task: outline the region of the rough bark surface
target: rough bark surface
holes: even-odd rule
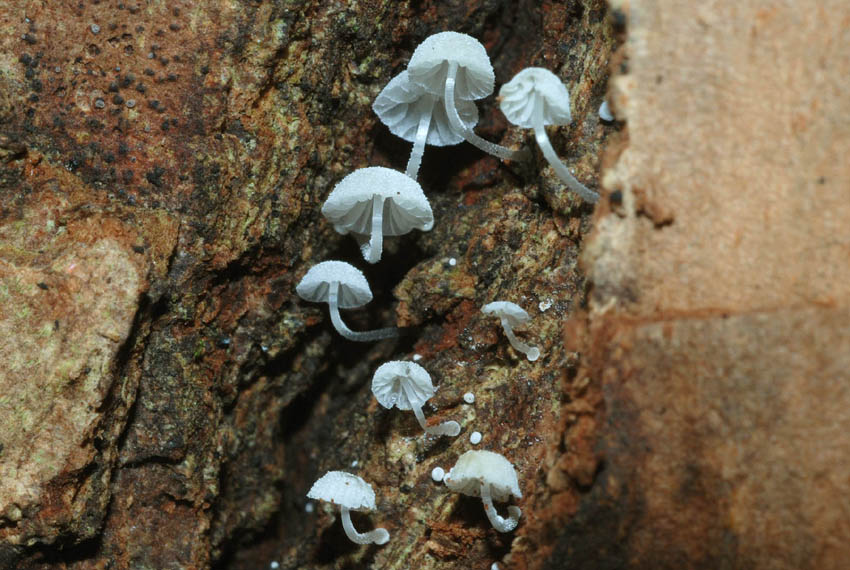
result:
[[[593,282],[588,319],[568,326],[568,345],[587,348],[579,377],[588,376],[597,407],[595,428],[605,466],[560,537],[553,568],[844,568],[850,555],[850,512],[848,508],[850,400],[848,304],[850,300],[850,218],[848,153],[850,149],[850,8],[845,1],[782,3],[667,1],[618,3],[628,14],[628,32],[619,73],[612,82],[614,108],[629,126],[620,143],[612,147],[601,179],[611,198],[598,209],[582,260]],[[566,464],[581,451],[567,450],[563,459]]]
[[[586,294],[577,256],[592,213],[541,164],[503,165],[465,145],[426,151],[420,178],[436,212],[433,232],[387,239],[382,263],[366,268],[351,237],[337,235],[318,211],[336,181],[357,167],[380,165],[403,169],[410,145],[390,135],[371,113],[370,103],[426,36],[450,28],[480,38],[494,62],[498,87],[525,66],[539,65],[555,71],[571,89],[574,125],[549,129],[554,145],[582,181],[594,188],[601,144],[613,129],[597,120],[614,42],[611,17],[600,0],[549,2],[479,0],[435,2],[49,2],[10,0],[0,7],[0,305],[0,568],[259,568],[275,560],[284,568],[439,568],[536,567],[551,555],[560,528],[595,478],[596,396],[575,373],[578,355],[562,343],[563,322],[581,307]],[[485,435],[479,447],[503,453],[516,465],[524,495],[522,522],[515,533],[499,534],[490,527],[479,500],[456,495],[430,480],[433,466],[451,467],[476,429]],[[311,264],[341,258],[364,268],[376,297],[366,309],[345,315],[355,329],[398,323],[413,330],[401,340],[362,345],[344,341],[332,330],[325,308],[297,300],[293,287]],[[425,413],[434,421],[456,419],[464,428],[459,438],[425,438],[409,413],[382,410],[370,394],[369,379],[380,362],[417,355],[441,387]],[[319,474],[341,468],[363,476],[377,489],[378,512],[353,518],[358,529],[384,525],[393,537],[385,547],[357,547],[345,539],[336,511],[328,504],[307,512],[306,492]],[[542,349],[541,359],[530,364],[509,347],[496,321],[479,313],[483,303],[499,299],[517,301],[534,317],[521,336]],[[481,102],[480,135],[515,147],[534,143],[530,133],[507,126],[491,97]],[[584,449],[584,455],[560,457],[563,450]],[[462,403],[466,391],[476,393],[475,405]]]

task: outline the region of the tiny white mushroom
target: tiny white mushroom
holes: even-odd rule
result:
[[[435,482],[441,482],[445,476],[445,472],[442,467],[436,466],[438,467],[434,467],[431,473],[432,480]]]
[[[545,130],[545,125],[566,125],[571,123],[569,94],[566,87],[555,74],[544,68],[530,67],[521,71],[500,89],[500,108],[509,122],[520,127],[533,129],[538,144],[544,156],[559,177],[570,189],[578,194],[585,200],[592,203],[598,201],[599,195],[579,182],[558,157],[551,144]]]
[[[326,261],[313,266],[296,286],[296,291],[299,296],[307,301],[328,303],[332,322],[336,330],[344,337],[350,340],[367,342],[398,336],[398,329],[393,327],[360,332],[350,330],[341,319],[338,308],[355,308],[367,304],[372,298],[372,294],[364,275],[357,269],[348,263],[339,261]]]
[[[350,518],[350,510],[365,511],[376,510],[374,489],[360,477],[341,471],[330,471],[315,482],[306,496],[313,499],[331,502],[340,506],[343,528],[349,539],[358,544],[375,544],[382,545],[387,543],[389,539],[389,533],[386,529],[378,528],[366,533],[358,533],[354,528]]]
[[[600,119],[607,122],[611,122],[615,120],[615,118],[612,113],[609,105],[607,100],[603,100],[599,108],[598,113]]]
[[[482,435],[479,431],[474,431],[470,436],[470,443],[474,445],[476,445],[480,443],[482,439]]]
[[[514,151],[486,140],[475,134],[472,128],[463,122],[456,106],[456,99],[477,100],[493,93],[495,77],[490,60],[483,45],[474,38],[465,34],[447,31],[429,36],[415,49],[407,68],[410,81],[420,86],[433,95],[442,97],[447,117],[453,130],[462,135],[464,139],[485,152],[504,160],[518,160],[522,155],[522,151]]]
[[[539,349],[526,344],[520,341],[513,332],[513,327],[522,325],[530,321],[530,317],[526,311],[514,303],[503,301],[490,302],[481,309],[484,314],[496,316],[500,318],[501,324],[508,339],[512,347],[516,350],[525,354],[530,362],[538,359],[540,355]]]
[[[493,452],[482,450],[472,450],[464,453],[445,477],[444,482],[450,490],[470,496],[481,497],[487,516],[494,528],[500,532],[509,532],[516,528],[522,511],[516,506],[508,506],[509,518],[500,517],[493,504],[493,499],[501,502],[506,501],[512,496],[518,499],[522,497],[515,469],[505,457]]]
[[[455,421],[448,421],[436,426],[431,427],[427,426],[422,408],[426,401],[434,395],[436,390],[427,371],[417,363],[401,361],[390,361],[381,365],[374,374],[372,382],[372,391],[378,401],[383,407],[390,409],[394,406],[402,410],[412,410],[420,425],[428,434],[437,435],[457,436],[460,432],[460,425]]]
[[[463,395],[463,400],[468,404],[473,404],[475,401],[475,396],[472,392],[468,392]]]
[[[375,113],[394,135],[414,144],[405,172],[407,176],[416,180],[426,143],[435,146],[449,146],[463,142],[463,136],[453,130],[442,101],[442,94],[431,94],[418,85],[411,82],[407,71],[402,71],[387,84],[374,101],[372,108]],[[478,111],[476,105],[471,101],[458,98],[455,102],[462,123],[471,130],[478,122]]]
[[[396,236],[405,234],[414,229],[429,231],[433,226],[433,213],[421,187],[416,181],[400,172],[384,167],[365,167],[350,173],[337,184],[322,207],[322,214],[333,224],[336,231],[342,234],[353,233],[359,239],[364,257],[370,263],[377,263],[381,259],[383,235]]]

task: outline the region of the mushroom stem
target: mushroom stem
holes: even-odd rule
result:
[[[383,528],[377,528],[371,531],[364,533],[358,533],[354,528],[350,516],[350,509],[342,505],[341,512],[343,528],[347,537],[356,544],[373,544],[382,545],[387,543],[389,539],[389,532]]]
[[[460,433],[460,425],[455,421],[448,421],[438,425],[430,427],[426,425],[426,421],[421,406],[411,405],[412,409],[420,425],[427,434],[438,436],[446,435],[454,437]]]
[[[427,112],[423,112],[420,117],[413,148],[406,168],[406,175],[415,180],[416,180],[421,163],[432,117],[434,102],[434,98],[426,95],[422,110],[425,111],[425,105],[427,105]]]
[[[461,120],[455,104],[455,86],[458,67],[458,62],[450,62],[444,89],[444,104],[451,128],[463,136],[465,140],[485,152],[504,160],[520,160],[524,153],[520,151],[515,151],[486,140],[475,134],[473,130],[465,125]]]
[[[330,287],[328,301],[331,319],[336,330],[344,337],[353,341],[367,342],[396,337],[398,336],[399,332],[397,328],[393,327],[360,332],[350,330],[342,320],[339,311],[338,299],[339,289],[339,282],[334,281],[330,283]]]
[[[516,350],[525,354],[529,361],[534,361],[538,359],[540,355],[539,349],[524,343],[517,338],[513,332],[510,324],[507,319],[501,317],[501,323],[505,333],[512,347]]]
[[[383,223],[383,215],[384,197],[377,194],[373,196],[372,211],[372,224],[368,252],[363,247],[366,260],[370,263],[376,263],[380,260],[382,253]]]
[[[541,97],[538,95],[535,102],[534,111],[533,128],[536,140],[545,158],[555,171],[558,176],[569,188],[580,196],[586,201],[593,203],[598,201],[599,195],[594,191],[581,184],[558,157],[551,144],[546,132],[543,119],[543,110],[544,104]]]
[[[521,510],[515,506],[508,506],[509,518],[505,519],[497,513],[491,497],[490,486],[488,483],[482,483],[480,493],[486,514],[492,525],[498,532],[509,532],[515,529],[521,515]]]

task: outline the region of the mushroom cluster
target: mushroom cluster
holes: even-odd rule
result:
[[[512,150],[479,137],[474,131],[479,116],[475,101],[494,93],[495,75],[484,45],[468,35],[445,31],[426,38],[415,50],[406,69],[394,77],[377,96],[372,109],[393,134],[414,144],[404,173],[388,168],[373,166],[358,169],[341,179],[324,202],[321,212],[339,234],[353,234],[367,263],[378,263],[382,257],[384,236],[398,236],[415,230],[431,231],[434,221],[432,209],[417,179],[426,145],[449,146],[466,141],[503,160],[520,160],[526,153],[521,150]],[[545,129],[546,125],[568,125],[571,121],[569,93],[558,77],[544,68],[527,68],[500,89],[500,108],[510,123],[532,130],[543,155],[566,186],[588,202],[595,202],[599,195],[579,182],[555,153]],[[466,450],[447,474],[438,466],[431,472],[434,482],[444,481],[450,491],[481,498],[489,521],[498,532],[510,532],[517,527],[522,511],[514,505],[508,506],[508,518],[500,516],[492,502],[522,498],[517,473],[510,461],[492,450]],[[298,295],[307,301],[328,303],[332,326],[346,339],[367,342],[399,336],[396,326],[368,331],[351,331],[340,318],[339,309],[358,308],[372,300],[372,294],[363,272],[344,261],[324,261],[311,267],[295,288]],[[393,359],[374,370],[372,392],[381,407],[412,411],[427,436],[459,436],[462,425],[452,420],[433,425],[427,424],[422,406],[437,393],[429,373],[420,364]],[[390,533],[381,527],[363,534],[356,532],[350,518],[350,510],[376,510],[375,492],[363,478],[341,471],[330,471],[315,482],[306,497],[340,505],[343,530],[357,544],[386,544]],[[495,300],[481,308],[484,314],[498,317],[511,346],[532,362],[540,358],[540,350],[519,340],[512,329],[530,322],[530,315],[515,303]],[[482,435],[474,430],[469,441],[474,445],[481,443]],[[475,402],[474,394],[467,392],[462,399],[469,405]]]

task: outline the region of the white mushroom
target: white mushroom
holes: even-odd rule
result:
[[[407,71],[402,71],[387,84],[374,101],[372,108],[383,124],[387,126],[393,134],[414,144],[405,172],[407,176],[416,179],[426,143],[435,146],[448,146],[460,143],[465,139],[452,128],[442,101],[442,94],[436,95],[427,92],[422,87],[411,82]],[[462,123],[471,130],[478,121],[478,111],[476,105],[470,100],[456,99],[455,104]]]
[[[415,363],[402,361],[391,361],[381,365],[374,374],[372,382],[372,391],[378,401],[383,407],[390,409],[394,406],[402,410],[413,410],[419,423],[426,433],[433,435],[440,435],[457,436],[460,432],[460,425],[454,421],[448,421],[436,426],[431,427],[427,426],[422,408],[426,401],[434,395],[436,390],[427,371],[421,366]]]
[[[572,190],[589,202],[596,202],[599,197],[597,193],[580,183],[558,157],[553,148],[546,133],[545,125],[568,125],[571,121],[569,95],[566,87],[555,74],[544,68],[530,67],[521,71],[500,89],[500,107],[508,121],[515,125],[525,128],[533,128],[537,142],[544,156],[561,180]]]
[[[336,330],[344,337],[350,340],[367,342],[398,336],[398,329],[393,327],[361,332],[351,331],[340,318],[339,308],[355,308],[367,304],[373,297],[364,274],[348,263],[339,261],[326,261],[313,266],[296,286],[296,291],[299,296],[307,301],[328,303],[332,322]]]
[[[615,118],[610,109],[609,104],[607,100],[603,100],[599,108],[598,113],[600,119],[606,122],[614,122]]]
[[[470,36],[455,32],[441,32],[428,37],[415,49],[407,68],[410,80],[434,96],[442,96],[447,116],[452,128],[466,140],[483,151],[505,160],[518,160],[523,154],[519,151],[514,151],[481,138],[473,132],[472,128],[462,122],[455,104],[456,99],[475,100],[491,95],[494,88],[495,76],[488,56],[482,44]]]
[[[540,355],[539,349],[521,342],[515,335],[512,328],[525,324],[530,321],[530,317],[527,312],[515,303],[503,301],[490,302],[482,308],[482,313],[499,317],[504,331],[512,347],[516,350],[525,354],[529,361],[534,361],[538,359]]]
[[[312,499],[331,502],[340,506],[343,528],[349,539],[358,544],[375,544],[382,545],[387,543],[389,539],[389,532],[383,528],[377,528],[369,532],[361,534],[354,529],[350,516],[350,510],[365,511],[371,511],[376,509],[375,500],[375,494],[371,486],[360,477],[341,471],[330,471],[315,482],[306,496]]]
[[[381,167],[368,167],[356,170],[345,177],[337,184],[322,207],[322,214],[333,224],[336,231],[342,234],[353,233],[362,240],[371,237],[361,245],[365,259],[374,264],[381,259],[383,235],[393,236],[402,235],[414,229],[429,231],[433,226],[433,213],[420,185],[413,179],[392,169]]]
[[[481,497],[487,516],[494,528],[500,532],[509,532],[516,528],[522,511],[516,506],[508,506],[509,517],[505,519],[498,514],[493,504],[493,499],[501,502],[508,501],[512,495],[517,499],[522,498],[516,472],[510,462],[502,455],[488,451],[471,450],[464,453],[458,460],[453,468],[445,475],[444,482],[450,490],[470,496]]]

